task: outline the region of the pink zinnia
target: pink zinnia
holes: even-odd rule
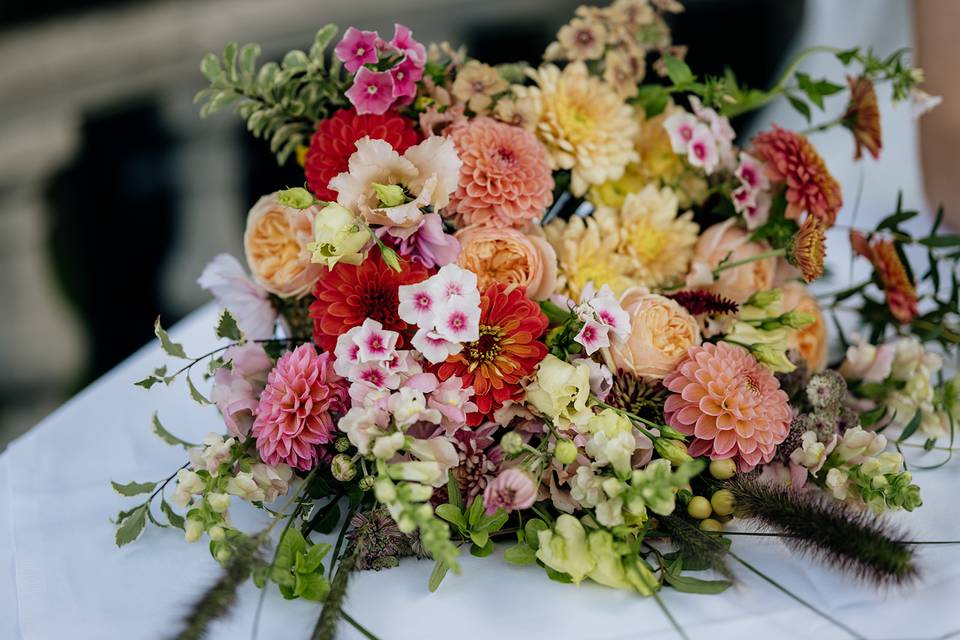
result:
[[[777,446],[787,437],[791,415],[787,396],[780,388],[778,380],[743,347],[724,342],[690,347],[685,357],[663,381],[664,386],[673,393],[665,401],[664,414],[667,423],[687,435],[695,436],[688,450],[694,456],[708,455],[712,460],[734,458],[744,472],[773,459]]]
[[[318,354],[312,344],[303,344],[295,350],[284,354],[270,373],[256,410],[256,416],[251,432],[255,438],[261,459],[269,465],[283,463],[307,472],[315,465],[319,457],[318,445],[330,443],[335,426],[330,412],[344,413],[348,394],[346,383],[333,371],[332,358],[329,353]]]
[[[832,227],[842,204],[841,187],[829,172],[822,158],[805,136],[773,125],[773,130],[759,135],[753,139],[754,155],[764,161],[768,177],[773,181],[786,183],[787,210],[785,214],[787,218],[796,219],[805,211],[821,220],[827,228]]]
[[[457,214],[460,226],[477,224],[496,227],[525,227],[529,222],[539,219],[552,201],[553,180],[545,150],[533,134],[521,128],[502,123],[482,116],[452,130],[451,135],[462,163],[458,187],[452,196],[448,212]]]
[[[486,515],[493,515],[500,507],[509,512],[526,509],[534,503],[537,493],[537,486],[529,474],[517,468],[511,468],[502,472],[487,484],[483,497]]]

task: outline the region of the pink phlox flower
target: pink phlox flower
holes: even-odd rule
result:
[[[353,85],[344,93],[360,115],[369,114],[380,115],[386,112],[394,102],[396,98],[394,79],[389,71],[374,71],[366,67],[362,67],[354,78]]]
[[[334,53],[339,60],[344,63],[345,70],[353,74],[364,65],[376,63],[378,59],[377,41],[380,39],[376,31],[362,31],[350,26],[345,32],[343,37],[334,49]]]

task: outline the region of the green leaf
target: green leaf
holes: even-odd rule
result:
[[[280,568],[288,570],[292,569],[295,565],[296,559],[298,555],[303,554],[306,550],[306,542],[298,527],[290,527],[284,534],[279,543],[276,553],[275,568]]]
[[[194,444],[187,442],[175,436],[165,429],[159,420],[157,412],[154,412],[152,419],[152,430],[155,435],[168,444],[174,446],[181,446],[186,449],[198,446]]]
[[[253,81],[256,71],[256,60],[259,56],[261,52],[261,48],[259,44],[253,43],[249,43],[244,46],[240,53],[240,60],[239,64],[241,74],[245,83],[249,83]]]
[[[330,550],[332,545],[325,543],[317,543],[312,546],[303,557],[304,558],[302,572],[311,573],[315,572],[322,567],[322,563],[323,559]]]
[[[905,427],[903,431],[896,441],[898,443],[904,442],[906,440],[916,432],[922,421],[922,410],[918,409],[910,421]]]
[[[500,507],[493,515],[484,515],[479,522],[476,527],[477,530],[484,531],[488,533],[493,533],[500,530],[507,521],[508,519],[508,513]]]
[[[462,512],[463,506],[463,502],[458,482],[452,470],[448,472],[448,481],[447,485],[448,497],[448,503],[456,507],[460,511]]]
[[[117,529],[115,537],[115,542],[119,548],[138,539],[142,533],[145,527],[148,504],[144,504],[130,512],[129,516],[125,518]]]
[[[795,96],[789,94],[786,96],[792,107],[803,116],[808,123],[811,121],[811,111],[809,105],[801,99]]]
[[[190,393],[191,398],[199,404],[204,405],[208,405],[212,403],[198,391],[188,373],[186,377],[187,382]]]
[[[536,518],[526,521],[524,528],[524,536],[526,544],[533,550],[537,550],[539,547],[539,541],[538,532],[546,530],[550,528],[542,519]]]
[[[305,69],[309,63],[309,61],[305,53],[299,50],[292,50],[285,55],[283,59],[282,66],[286,69],[297,69],[295,70]]]
[[[536,560],[536,552],[527,544],[519,544],[506,550],[504,554],[504,560],[512,564],[521,565],[533,564]]]
[[[318,523],[312,528],[320,534],[330,534],[337,526],[341,513],[339,505],[334,505]]]
[[[243,340],[243,335],[235,319],[228,309],[224,308],[218,319],[215,331],[218,338],[223,338],[235,341]]]
[[[651,118],[656,116],[663,112],[669,101],[669,91],[664,87],[660,85],[643,85],[639,87],[637,96],[634,100],[634,104],[642,108],[646,118]]]
[[[222,69],[219,60],[216,55],[212,53],[208,53],[202,60],[200,68],[202,73],[207,80],[212,83],[217,81],[222,74]]]
[[[162,381],[163,380],[153,375],[150,375],[142,380],[135,382],[135,386],[139,386],[145,389],[150,389],[153,385]]]
[[[572,583],[573,581],[570,575],[566,573],[558,571],[548,566],[544,567],[548,577],[548,578],[554,581],[566,584]]]
[[[665,65],[669,79],[677,86],[684,86],[693,82],[695,78],[691,70],[687,64],[675,56],[665,55],[662,59]]]
[[[946,235],[932,236],[918,240],[918,242],[924,246],[938,248],[947,247],[960,246],[960,235],[950,234],[952,235]]]
[[[160,317],[158,316],[154,324],[155,334],[160,341],[163,351],[173,357],[188,359],[183,347],[181,344],[172,342],[167,333],[161,326]]]
[[[229,75],[232,82],[237,80],[236,62],[238,46],[236,42],[229,42],[224,49],[223,57],[226,71]]]
[[[428,588],[430,592],[435,592],[438,588],[449,570],[449,566],[445,563],[441,561],[437,561],[430,576],[428,584]]]
[[[314,42],[309,52],[311,60],[324,61],[324,53],[329,44],[336,35],[338,30],[336,26],[332,24],[327,24],[317,31]]]
[[[457,507],[448,503],[438,505],[435,510],[437,516],[457,526],[461,531],[465,531],[467,528],[467,523],[461,510]]]
[[[132,496],[152,492],[158,483],[154,482],[142,483],[132,482],[125,484],[120,484],[111,480],[111,484],[114,490],[121,495],[129,497]]]
[[[726,580],[707,580],[686,576],[675,575],[668,571],[663,571],[662,575],[665,581],[672,586],[678,591],[686,593],[707,594],[716,594],[721,593],[730,587],[732,583]]]
[[[859,47],[854,47],[854,48],[847,50],[839,52],[836,55],[837,59],[845,66],[850,64],[850,63],[859,53]]]
[[[185,519],[174,511],[173,509],[165,499],[162,499],[160,507],[162,513],[166,516],[169,523],[173,526],[182,530],[185,526]]]
[[[911,219],[918,215],[918,211],[897,211],[880,220],[876,228],[877,231],[888,229],[894,229],[901,223]]]
[[[874,408],[874,409],[860,414],[860,423],[865,428],[872,426],[881,420],[888,410],[883,404]]]
[[[486,544],[482,546],[479,546],[475,544],[471,545],[470,551],[471,555],[481,558],[489,556],[494,551],[494,545],[492,540],[487,540]]]
[[[470,529],[473,529],[477,527],[484,514],[484,507],[482,497],[478,495],[475,497],[468,510],[467,517],[467,522]]]
[[[323,601],[326,597],[329,591],[330,587],[329,583],[322,573],[314,573],[310,574],[297,574],[295,581],[294,594],[307,600],[316,601]]]
[[[471,531],[469,535],[470,538],[474,544],[479,547],[484,547],[488,544],[489,540],[489,534],[484,531]]]

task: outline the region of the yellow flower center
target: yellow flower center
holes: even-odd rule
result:
[[[665,246],[666,236],[663,230],[654,228],[645,220],[640,220],[628,230],[629,235],[628,242],[636,258],[645,265],[649,265],[660,257]]]

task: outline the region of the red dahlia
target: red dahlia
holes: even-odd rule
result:
[[[368,317],[380,322],[387,329],[401,333],[400,347],[404,342],[403,334],[409,326],[398,317],[398,287],[424,281],[430,274],[420,263],[404,262],[402,271],[398,273],[385,264],[378,251],[372,251],[370,256],[359,265],[338,264],[319,278],[314,289],[315,301],[310,305],[309,313],[314,323],[314,342],[328,352],[335,348],[338,336],[363,322]]]
[[[481,295],[480,337],[478,341],[466,344],[460,353],[449,357],[438,369],[438,376],[442,381],[458,375],[463,381],[464,386],[471,385],[475,392],[475,401],[480,411],[468,415],[467,424],[477,426],[509,400],[518,400],[522,395],[521,379],[531,374],[547,353],[547,347],[538,340],[548,327],[548,320],[537,304],[527,298],[523,289],[496,282],[488,286]]]
[[[387,141],[400,154],[418,142],[419,137],[411,121],[391,109],[381,115],[369,114],[359,115],[351,108],[339,110],[331,117],[319,122],[306,155],[304,168],[309,189],[321,200],[335,201],[337,196],[336,192],[328,188],[329,181],[339,173],[347,171],[349,157],[356,151],[355,142],[366,136]]]

